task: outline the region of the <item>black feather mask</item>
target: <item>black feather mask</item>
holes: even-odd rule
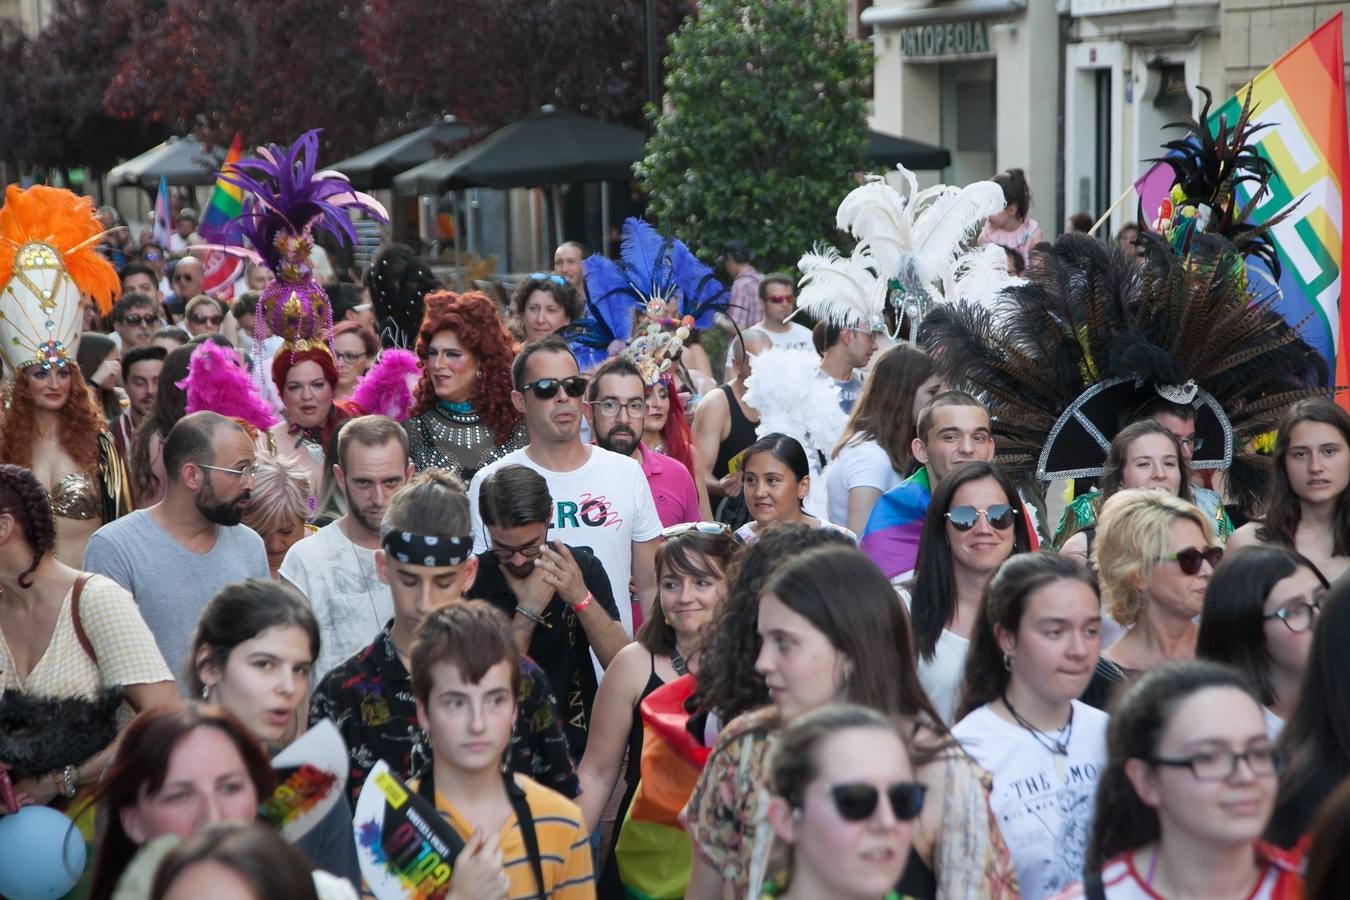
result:
[[[0,693],[0,760],[10,765],[9,774],[14,780],[45,775],[68,766],[78,766],[99,753],[113,742],[118,732],[117,714],[123,702],[123,690],[119,687],[103,690],[94,698],[44,698],[13,690]]]

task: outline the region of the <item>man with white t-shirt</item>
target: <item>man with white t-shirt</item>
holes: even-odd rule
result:
[[[795,281],[784,273],[772,273],[763,277],[758,286],[758,296],[763,303],[764,317],[752,327],[766,335],[774,347],[815,351],[812,330],[799,323],[787,320],[795,310]],[[729,347],[726,365],[730,366],[733,361]]]
[[[469,488],[476,553],[490,548],[479,512],[478,494],[483,481],[501,466],[515,463],[534,469],[546,479],[555,507],[547,538],[569,545],[590,547],[607,571],[625,631],[631,636],[634,625],[633,609],[621,599],[629,596],[631,579],[644,617],[651,615],[656,595],[655,556],[662,528],[653,497],[642,467],[633,459],[581,442],[582,400],[587,384],[568,345],[556,336],[529,346],[518,355],[512,365],[512,401],[525,417],[531,443],[477,472]]]
[[[315,681],[369,643],[370,635],[378,632],[393,615],[393,602],[389,586],[378,578],[374,554],[381,546],[380,524],[391,497],[413,476],[406,433],[400,423],[383,416],[369,414],[344,423],[337,439],[338,460],[332,472],[346,499],[348,513],[291,546],[279,569],[279,575],[300,590],[308,599],[320,629],[320,653],[312,669]]]

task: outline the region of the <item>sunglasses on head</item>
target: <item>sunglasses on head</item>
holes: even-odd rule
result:
[[[732,529],[729,525],[719,522],[690,522],[678,523],[665,528],[662,532],[662,538],[674,537],[692,531],[702,534],[711,535],[730,534]]]
[[[584,394],[588,383],[587,379],[579,375],[561,379],[546,378],[522,385],[521,393],[533,392],[538,399],[547,400],[554,398],[560,387],[569,398],[579,398]]]
[[[828,791],[841,818],[849,822],[861,822],[873,816],[878,806],[881,792],[877,786],[869,783],[849,783],[830,786]],[[922,809],[926,791],[925,785],[909,782],[900,782],[891,785],[885,789],[893,814],[898,821],[910,821],[919,815]]]
[[[1202,562],[1208,562],[1211,568],[1215,568],[1223,558],[1224,552],[1223,548],[1215,546],[1202,549],[1191,547],[1163,557],[1162,561],[1176,561],[1182,572],[1187,575],[1195,575],[1200,571]]]
[[[569,283],[560,275],[553,273],[537,272],[529,274],[529,278],[534,281],[549,281],[557,285],[563,286]]]
[[[1005,530],[1013,526],[1016,513],[1009,504],[995,504],[985,509],[978,509],[969,505],[953,507],[946,513],[946,517],[954,528],[959,531],[969,531],[975,527],[982,514],[991,528]]]

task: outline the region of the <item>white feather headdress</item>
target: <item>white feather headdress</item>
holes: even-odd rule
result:
[[[796,306],[818,321],[823,320],[842,327],[873,327],[881,324],[888,292],[887,280],[879,275],[882,266],[868,254],[867,244],[859,242],[850,257],[842,257],[835,248],[820,244],[800,258],[798,267],[802,274]]]

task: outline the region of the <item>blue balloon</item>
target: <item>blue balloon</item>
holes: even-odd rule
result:
[[[11,900],[48,900],[66,895],[79,879],[85,866],[86,850],[82,835],[69,819],[57,810],[44,806],[27,806],[17,814],[0,817],[0,895]]]

